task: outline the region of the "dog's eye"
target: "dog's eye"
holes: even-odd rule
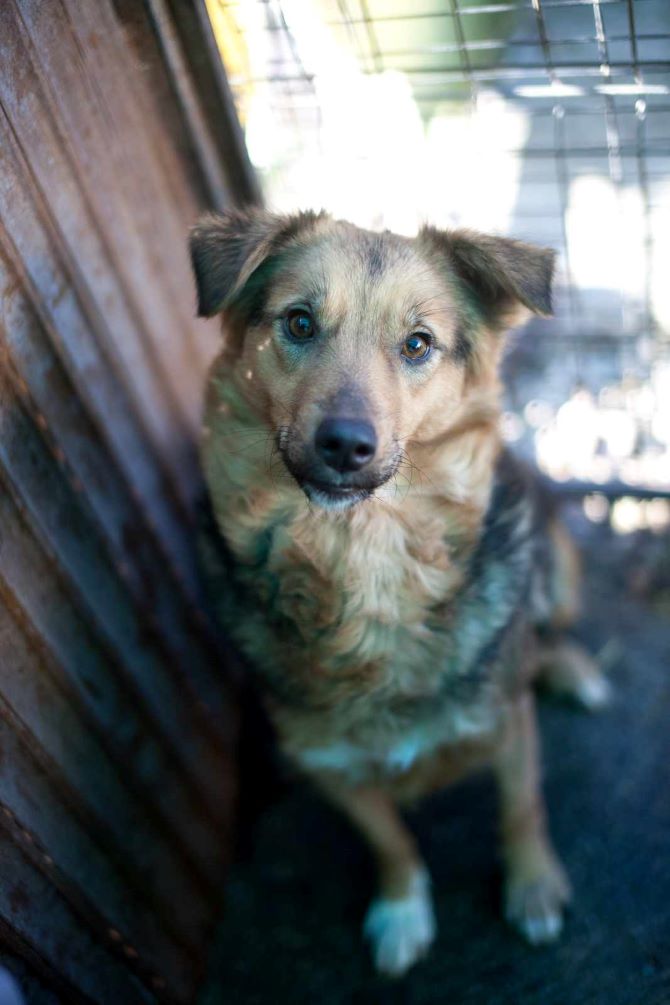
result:
[[[303,340],[311,338],[314,334],[315,328],[313,319],[306,311],[297,309],[289,312],[286,318],[286,327],[289,334],[293,337],[297,339]]]
[[[416,332],[407,337],[404,342],[401,349],[401,355],[411,361],[417,361],[426,359],[430,352],[431,346],[429,338],[423,334]]]

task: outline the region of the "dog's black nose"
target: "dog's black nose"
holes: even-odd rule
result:
[[[323,419],[316,432],[315,443],[317,454],[327,466],[341,473],[360,470],[370,462],[375,454],[377,443],[375,430],[369,422],[362,420],[342,418]]]

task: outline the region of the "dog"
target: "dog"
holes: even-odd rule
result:
[[[400,975],[424,955],[436,935],[428,872],[396,807],[484,766],[493,768],[500,794],[505,916],[533,944],[557,938],[571,891],[548,835],[541,792],[532,682],[539,676],[594,708],[608,696],[605,680],[590,657],[560,635],[577,614],[578,570],[574,548],[534,481],[501,444],[499,364],[506,330],[534,314],[549,315],[554,252],[506,238],[426,227],[413,239],[386,232],[374,234],[319,212],[282,216],[251,209],[202,217],[190,236],[200,315],[223,317],[224,345],[208,376],[201,457],[219,537],[218,547],[203,546],[203,563],[214,588],[217,616],[258,677],[283,752],[359,829],[377,860],[379,890],[363,922],[379,972]]]

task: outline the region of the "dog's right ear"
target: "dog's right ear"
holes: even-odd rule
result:
[[[452,270],[460,279],[480,313],[495,327],[509,328],[532,313],[547,317],[552,313],[551,291],[555,257],[554,250],[507,238],[465,230],[440,231],[432,227],[424,227],[420,236],[440,251]]]
[[[199,316],[210,317],[229,307],[259,267],[290,244],[303,231],[315,223],[323,214],[307,212],[291,216],[276,215],[255,207],[247,210],[232,210],[223,214],[205,214],[193,228],[190,235],[190,252],[197,288]]]

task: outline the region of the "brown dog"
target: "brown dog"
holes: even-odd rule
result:
[[[531,680],[541,665],[552,682],[594,706],[605,697],[605,683],[585,654],[556,640],[575,609],[576,569],[567,538],[538,502],[533,484],[500,446],[498,368],[505,329],[532,313],[549,314],[553,252],[506,239],[425,228],[416,239],[369,233],[320,213],[285,218],[253,211],[204,218],[193,231],[191,244],[201,315],[223,312],[225,344],[209,378],[201,455],[225,554],[223,575],[207,551],[221,620],[258,673],[283,749],[359,827],[377,856],[380,890],[364,922],[378,969],[400,974],[426,951],[435,933],[426,869],[394,806],[485,764],[493,766],[501,793],[506,915],[531,942],[545,942],[558,935],[569,887],[547,836],[541,795]]]

